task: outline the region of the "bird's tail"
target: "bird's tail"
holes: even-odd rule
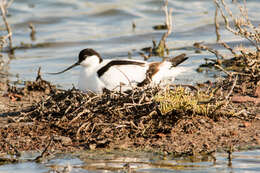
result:
[[[182,54],[181,54],[173,58],[171,58],[167,61],[170,61],[172,63],[172,67],[176,67],[177,66],[188,59],[190,57],[186,57],[186,54],[184,53]]]

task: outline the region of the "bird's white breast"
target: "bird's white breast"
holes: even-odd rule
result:
[[[82,67],[81,68],[79,80],[79,82],[78,84],[81,91],[87,92],[102,93],[103,89],[105,86],[103,82],[98,78],[96,71],[96,69],[91,67],[88,68]]]

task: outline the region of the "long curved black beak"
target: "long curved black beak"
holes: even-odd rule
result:
[[[77,61],[76,63],[70,66],[64,70],[59,72],[53,73],[46,73],[48,74],[55,75],[63,73],[71,69],[76,66],[80,65],[79,61],[78,63]]]

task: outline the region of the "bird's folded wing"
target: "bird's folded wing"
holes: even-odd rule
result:
[[[100,77],[100,80],[105,84],[106,88],[111,90],[123,85],[134,85],[143,81],[146,77],[146,72],[147,68],[146,66],[130,65],[119,65],[117,66],[113,66]]]

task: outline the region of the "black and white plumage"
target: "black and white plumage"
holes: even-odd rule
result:
[[[167,80],[173,81],[175,77],[184,70],[175,70],[174,66],[175,67],[185,61],[188,57],[184,54],[182,54],[172,59],[159,62],[148,62],[139,60],[121,59],[107,59],[103,60],[99,54],[93,49],[88,48],[82,50],[79,54],[77,62],[61,72],[49,74],[59,74],[64,72],[78,65],[82,66],[79,78],[79,89],[86,92],[90,91],[96,93],[101,93],[105,88],[109,90],[126,90],[130,89],[134,86],[142,86],[149,83],[158,84],[162,81]]]

